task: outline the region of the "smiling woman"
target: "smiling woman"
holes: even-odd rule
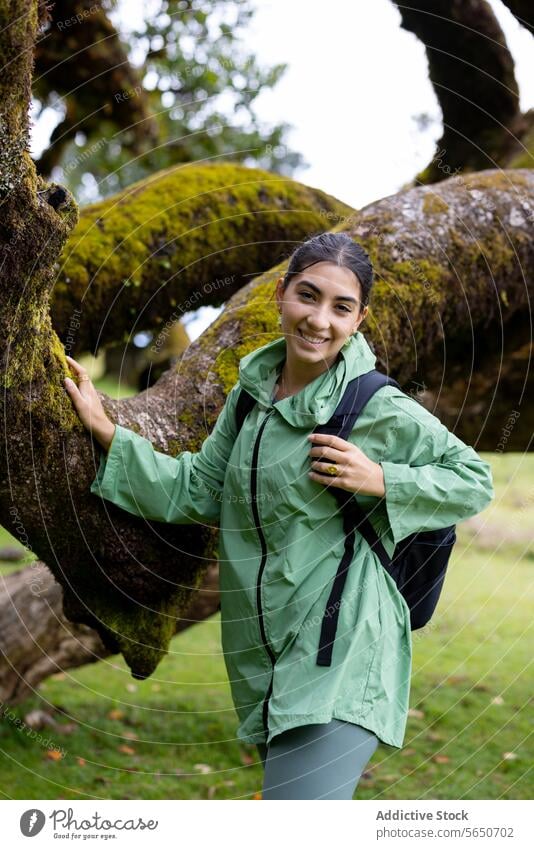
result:
[[[403,745],[409,702],[411,663],[411,626],[409,606],[372,546],[353,527],[348,534],[331,483],[362,501],[388,554],[410,534],[444,528],[481,511],[493,496],[490,467],[417,402],[394,385],[384,383],[364,405],[346,439],[327,433],[307,440],[313,429],[330,421],[353,380],[373,373],[376,359],[359,328],[367,313],[373,274],[367,253],[345,234],[326,233],[306,241],[295,252],[275,291],[283,336],[241,358],[238,376],[212,431],[197,454],[186,450],[174,458],[156,451],[147,439],[108,420],[82,367],[72,361],[80,382],[67,387],[81,418],[109,452],[103,455],[91,491],[139,517],[176,524],[218,522],[222,645],[235,708],[239,717],[238,738],[257,745],[265,765],[263,799],[351,799],[364,767],[380,741],[397,748]],[[329,626],[335,608],[335,629]]]

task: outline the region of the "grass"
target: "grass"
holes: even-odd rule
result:
[[[440,604],[431,622],[423,631],[415,632],[411,708],[403,750],[380,745],[361,780],[355,797],[367,799],[532,799],[532,706],[531,673],[533,538],[534,514],[533,455],[486,455],[493,467],[497,498],[487,511],[462,525]],[[116,657],[48,678],[34,697],[1,718],[0,735],[4,797],[18,799],[213,799],[259,798],[262,775],[255,747],[235,740],[236,723],[220,647],[219,615],[196,625],[173,640],[171,651],[148,681],[134,683],[123,661]],[[15,722],[37,708],[52,714],[55,725],[39,732],[46,740],[40,740]],[[54,747],[65,751],[59,758],[48,751]],[[0,546],[11,540],[4,530]],[[18,567],[3,565],[4,572]]]

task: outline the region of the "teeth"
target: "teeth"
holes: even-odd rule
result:
[[[325,341],[327,341],[321,338],[315,338],[306,336],[301,330],[300,332],[301,334],[304,339],[314,344],[319,344]]]

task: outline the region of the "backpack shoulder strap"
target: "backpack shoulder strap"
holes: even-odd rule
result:
[[[368,402],[379,389],[387,385],[391,385],[400,389],[399,383],[375,369],[350,381],[343,396],[330,420],[324,425],[316,427],[315,432],[332,434],[344,439],[348,438],[358,417]],[[377,535],[366,513],[351,492],[331,486],[331,491],[338,501],[343,517],[345,535],[347,536],[356,528],[366,540],[370,546],[377,554],[383,566],[388,566],[391,561],[383,545]]]
[[[336,409],[328,422],[315,428],[315,432],[337,435],[346,440],[351,432],[358,417],[372,396],[383,386],[392,385],[400,389],[399,384],[391,378],[375,369],[355,378],[349,382],[343,395]]]
[[[240,431],[244,421],[249,412],[250,412],[256,403],[256,399],[251,396],[246,390],[241,387],[236,406],[235,416],[237,429],[236,438]]]

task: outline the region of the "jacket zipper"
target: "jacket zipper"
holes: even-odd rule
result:
[[[259,429],[253,449],[251,475],[251,502],[255,525],[260,540],[261,550],[261,559],[256,588],[256,597],[261,638],[273,668],[270,684],[263,703],[263,721],[264,729],[268,734],[268,709],[269,701],[272,691],[274,668],[276,658],[269,644],[266,636],[261,595],[261,582],[267,559],[267,546],[261,525],[257,503],[257,469],[260,443],[262,434],[268,419],[274,410],[270,410],[266,415]]]

